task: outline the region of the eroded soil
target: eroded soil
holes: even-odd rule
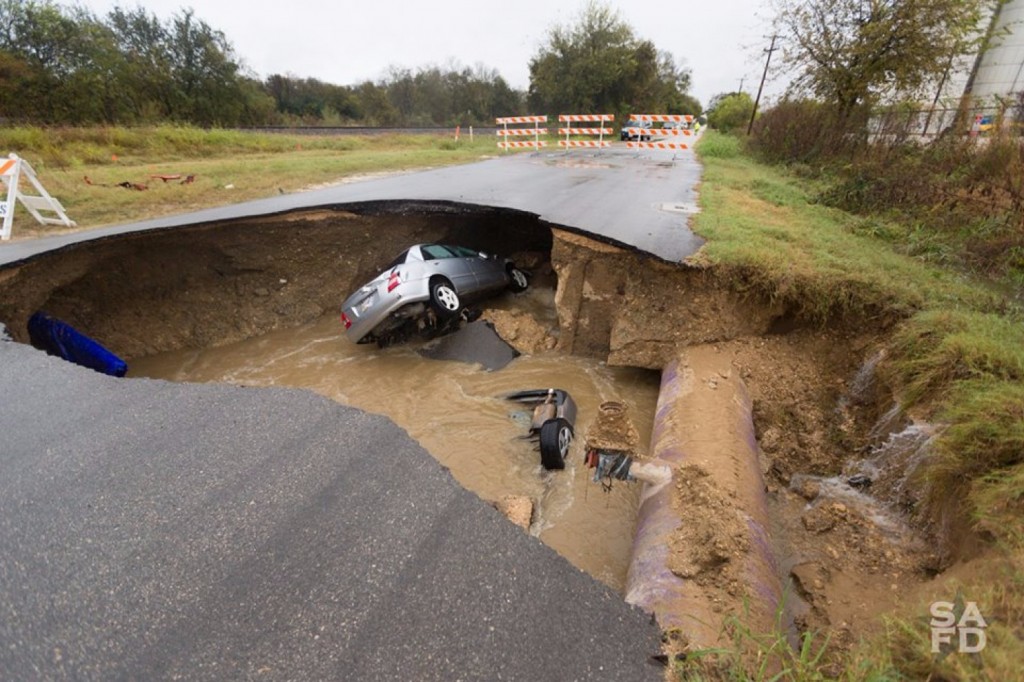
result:
[[[836,665],[844,648],[881,626],[878,616],[898,606],[902,597],[936,573],[938,560],[894,509],[896,500],[874,500],[853,490],[840,479],[845,465],[867,446],[872,425],[891,403],[891,392],[876,382],[851,399],[861,367],[875,354],[886,332],[865,321],[837,321],[828,325],[812,325],[768,302],[733,292],[732,284],[710,270],[680,268],[638,260],[636,256],[579,236],[557,233],[552,257],[560,279],[560,318],[577,323],[572,331],[563,330],[559,346],[571,351],[605,355],[610,362],[658,368],[681,354],[696,374],[690,409],[702,455],[720,468],[738,467],[735,443],[715,435],[736,428],[716,412],[721,392],[740,379],[750,396],[775,555],[794,632],[811,630],[829,635]],[[739,505],[731,477],[716,477],[714,464],[687,464],[676,473],[677,504],[684,524],[673,543],[672,570],[695,583],[721,623],[732,613],[749,622],[743,602],[759,599],[742,570],[757,542],[729,510]],[[807,479],[840,478],[834,485],[807,485]],[[575,291],[561,290],[574,279],[581,282]],[[686,648],[677,638],[674,648]]]

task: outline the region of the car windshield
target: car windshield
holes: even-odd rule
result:
[[[459,257],[463,257],[470,258],[479,256],[478,252],[468,248],[460,246],[449,246],[448,248],[455,252]]]

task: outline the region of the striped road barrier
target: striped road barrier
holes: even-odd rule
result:
[[[541,148],[547,146],[547,141],[511,141],[498,143],[499,147],[504,149],[517,148]]]
[[[626,144],[627,148],[634,149],[649,149],[672,150],[683,150],[688,149],[688,145],[684,143],[656,142],[627,142]]]
[[[629,118],[633,120],[651,122],[681,122],[692,123],[694,119],[694,115],[681,115],[677,114],[673,115],[665,114],[632,114]]]
[[[541,123],[547,124],[548,117],[539,115],[528,115],[526,116],[500,117],[495,119],[496,124],[503,127],[496,131],[499,138],[506,138],[496,143],[498,147],[506,151],[516,148],[534,148],[538,149],[546,146],[546,142],[539,139],[539,135],[548,133],[547,128],[540,127]],[[533,141],[507,141],[509,136],[533,136]],[[509,128],[508,125],[526,124],[533,123],[533,128]]]
[[[559,146],[565,148],[566,152],[571,148],[601,148],[610,146],[608,141],[604,140],[604,136],[613,134],[613,129],[609,127],[572,127],[573,122],[580,123],[593,124],[594,122],[603,123],[614,121],[614,114],[560,114],[558,118],[559,122],[569,124],[565,127],[559,128],[559,135],[564,135],[565,139],[559,141]],[[574,140],[570,138],[574,135],[598,136],[598,140]]]
[[[59,225],[72,228],[77,224],[68,218],[61,203],[49,194],[39,181],[34,170],[27,161],[12,153],[0,166],[0,179],[7,190],[6,199],[0,202],[0,219],[2,223],[0,230],[0,240],[6,241],[11,238],[15,208],[19,202],[38,223],[45,225]],[[27,185],[34,189],[37,194],[29,194]],[[42,210],[57,217],[43,215]]]

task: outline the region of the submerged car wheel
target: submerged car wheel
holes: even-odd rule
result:
[[[431,284],[431,302],[438,315],[444,318],[451,318],[457,315],[461,306],[459,296],[451,284],[445,280],[438,280]]]
[[[573,429],[565,419],[560,418],[546,421],[542,426],[540,432],[540,448],[542,464],[547,470],[564,469],[566,459],[573,436]]]
[[[508,273],[510,278],[509,289],[513,292],[518,293],[524,291],[528,288],[528,280],[525,273],[517,268],[513,267],[510,267]]]

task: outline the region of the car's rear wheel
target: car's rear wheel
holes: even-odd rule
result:
[[[439,316],[446,319],[453,318],[458,314],[461,307],[461,303],[458,295],[451,283],[445,280],[437,280],[432,282],[430,290],[431,300],[431,304]]]
[[[549,420],[542,425],[540,432],[540,448],[542,465],[549,470],[560,470],[565,468],[565,461],[567,457],[573,436],[573,430],[569,423],[563,418]]]
[[[509,289],[513,292],[518,293],[524,291],[528,288],[528,280],[526,274],[517,268],[510,266],[508,272],[510,278]]]

